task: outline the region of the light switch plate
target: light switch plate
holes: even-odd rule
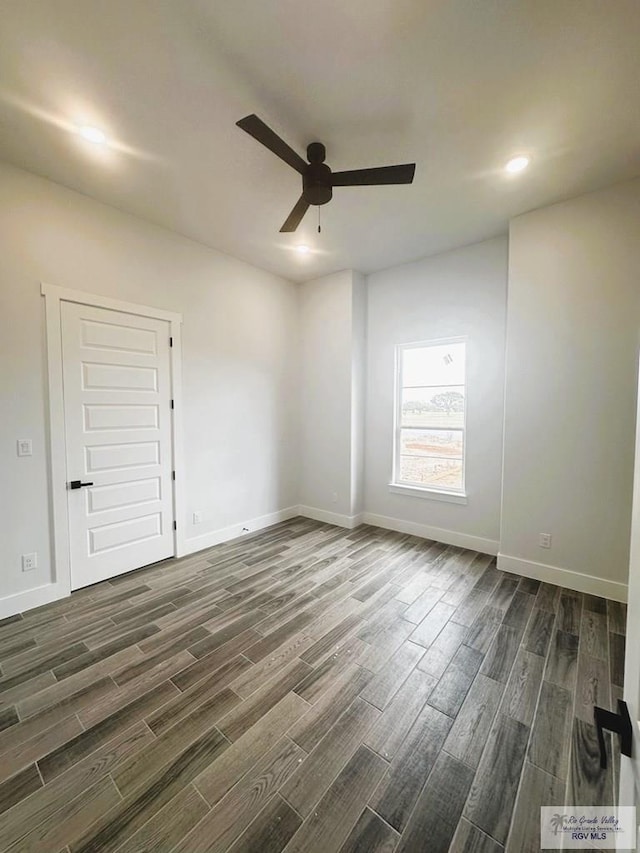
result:
[[[33,452],[32,447],[32,440],[28,439],[18,439],[17,444],[17,455],[21,457],[31,456]]]

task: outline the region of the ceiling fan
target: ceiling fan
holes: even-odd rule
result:
[[[303,188],[302,194],[281,228],[279,232],[294,232],[300,223],[310,205],[324,205],[332,198],[333,187],[342,186],[356,186],[412,183],[415,171],[415,163],[362,169],[338,172],[333,172],[325,162],[326,153],[325,146],[319,142],[310,143],[307,148],[307,162],[299,155],[257,116],[253,113],[237,121],[237,125],[302,175]]]

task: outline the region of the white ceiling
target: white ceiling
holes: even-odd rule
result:
[[[237,0],[2,0],[0,7],[0,158],[289,278],[300,281],[347,267],[369,272],[504,232],[512,215],[640,174],[640,2],[634,0]],[[235,126],[235,121],[254,111],[301,153],[311,140],[324,142],[330,167],[339,170],[417,161],[414,185],[338,189],[322,212],[322,234],[316,234],[317,208],[311,208],[296,235],[281,235],[278,230],[300,193],[300,176]],[[111,149],[96,149],[68,130],[80,122],[101,126],[116,143]],[[524,152],[533,158],[528,172],[508,178],[501,169],[508,157]],[[302,258],[291,248],[302,241],[313,249]]]

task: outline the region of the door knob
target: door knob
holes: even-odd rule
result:
[[[74,490],[79,489],[82,487],[94,486],[94,482],[82,482],[79,480],[70,481],[68,485],[69,489]]]
[[[623,700],[618,699],[618,714],[594,705],[594,718],[600,750],[600,767],[605,770],[607,766],[607,758],[604,737],[604,729],[619,734],[621,754],[630,757],[632,753],[632,725],[627,705]]]

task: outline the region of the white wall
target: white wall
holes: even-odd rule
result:
[[[367,366],[368,375],[365,432],[365,503],[367,519],[373,523],[403,522],[400,529],[439,537],[443,540],[496,553],[499,539],[502,447],[505,321],[507,276],[507,238],[502,237],[369,275],[368,279]],[[456,336],[468,336],[468,382],[466,470],[467,506],[391,493],[388,487],[392,473],[394,388],[394,345]]]
[[[348,270],[307,282],[300,286],[300,354],[301,373],[300,394],[300,503],[304,511],[318,518],[339,523],[349,523],[362,507],[363,458],[364,336],[365,297],[363,276]]]
[[[186,477],[187,513],[178,523],[186,526],[192,547],[205,547],[214,532],[297,504],[297,409],[294,392],[298,385],[297,329],[298,307],[296,285],[22,171],[0,165],[0,366],[2,413],[0,432],[2,574],[0,598],[48,583],[51,577],[51,532],[48,500],[44,312],[40,281],[183,313],[183,367],[186,470],[177,474]],[[38,551],[39,569],[21,573],[20,554]],[[16,438],[32,438],[34,457],[16,458]],[[191,520],[193,510],[203,511],[203,523],[193,527]]]
[[[640,180],[636,180],[518,217],[510,223],[509,300],[501,553],[512,559],[501,559],[500,565],[527,573],[544,572],[539,563],[580,574],[563,578],[570,585],[581,584],[592,591],[623,597],[628,567],[632,485],[638,342],[640,326]],[[553,533],[551,551],[538,547],[539,532]],[[605,583],[593,583],[580,575],[601,578]],[[562,583],[562,574],[547,575]]]

